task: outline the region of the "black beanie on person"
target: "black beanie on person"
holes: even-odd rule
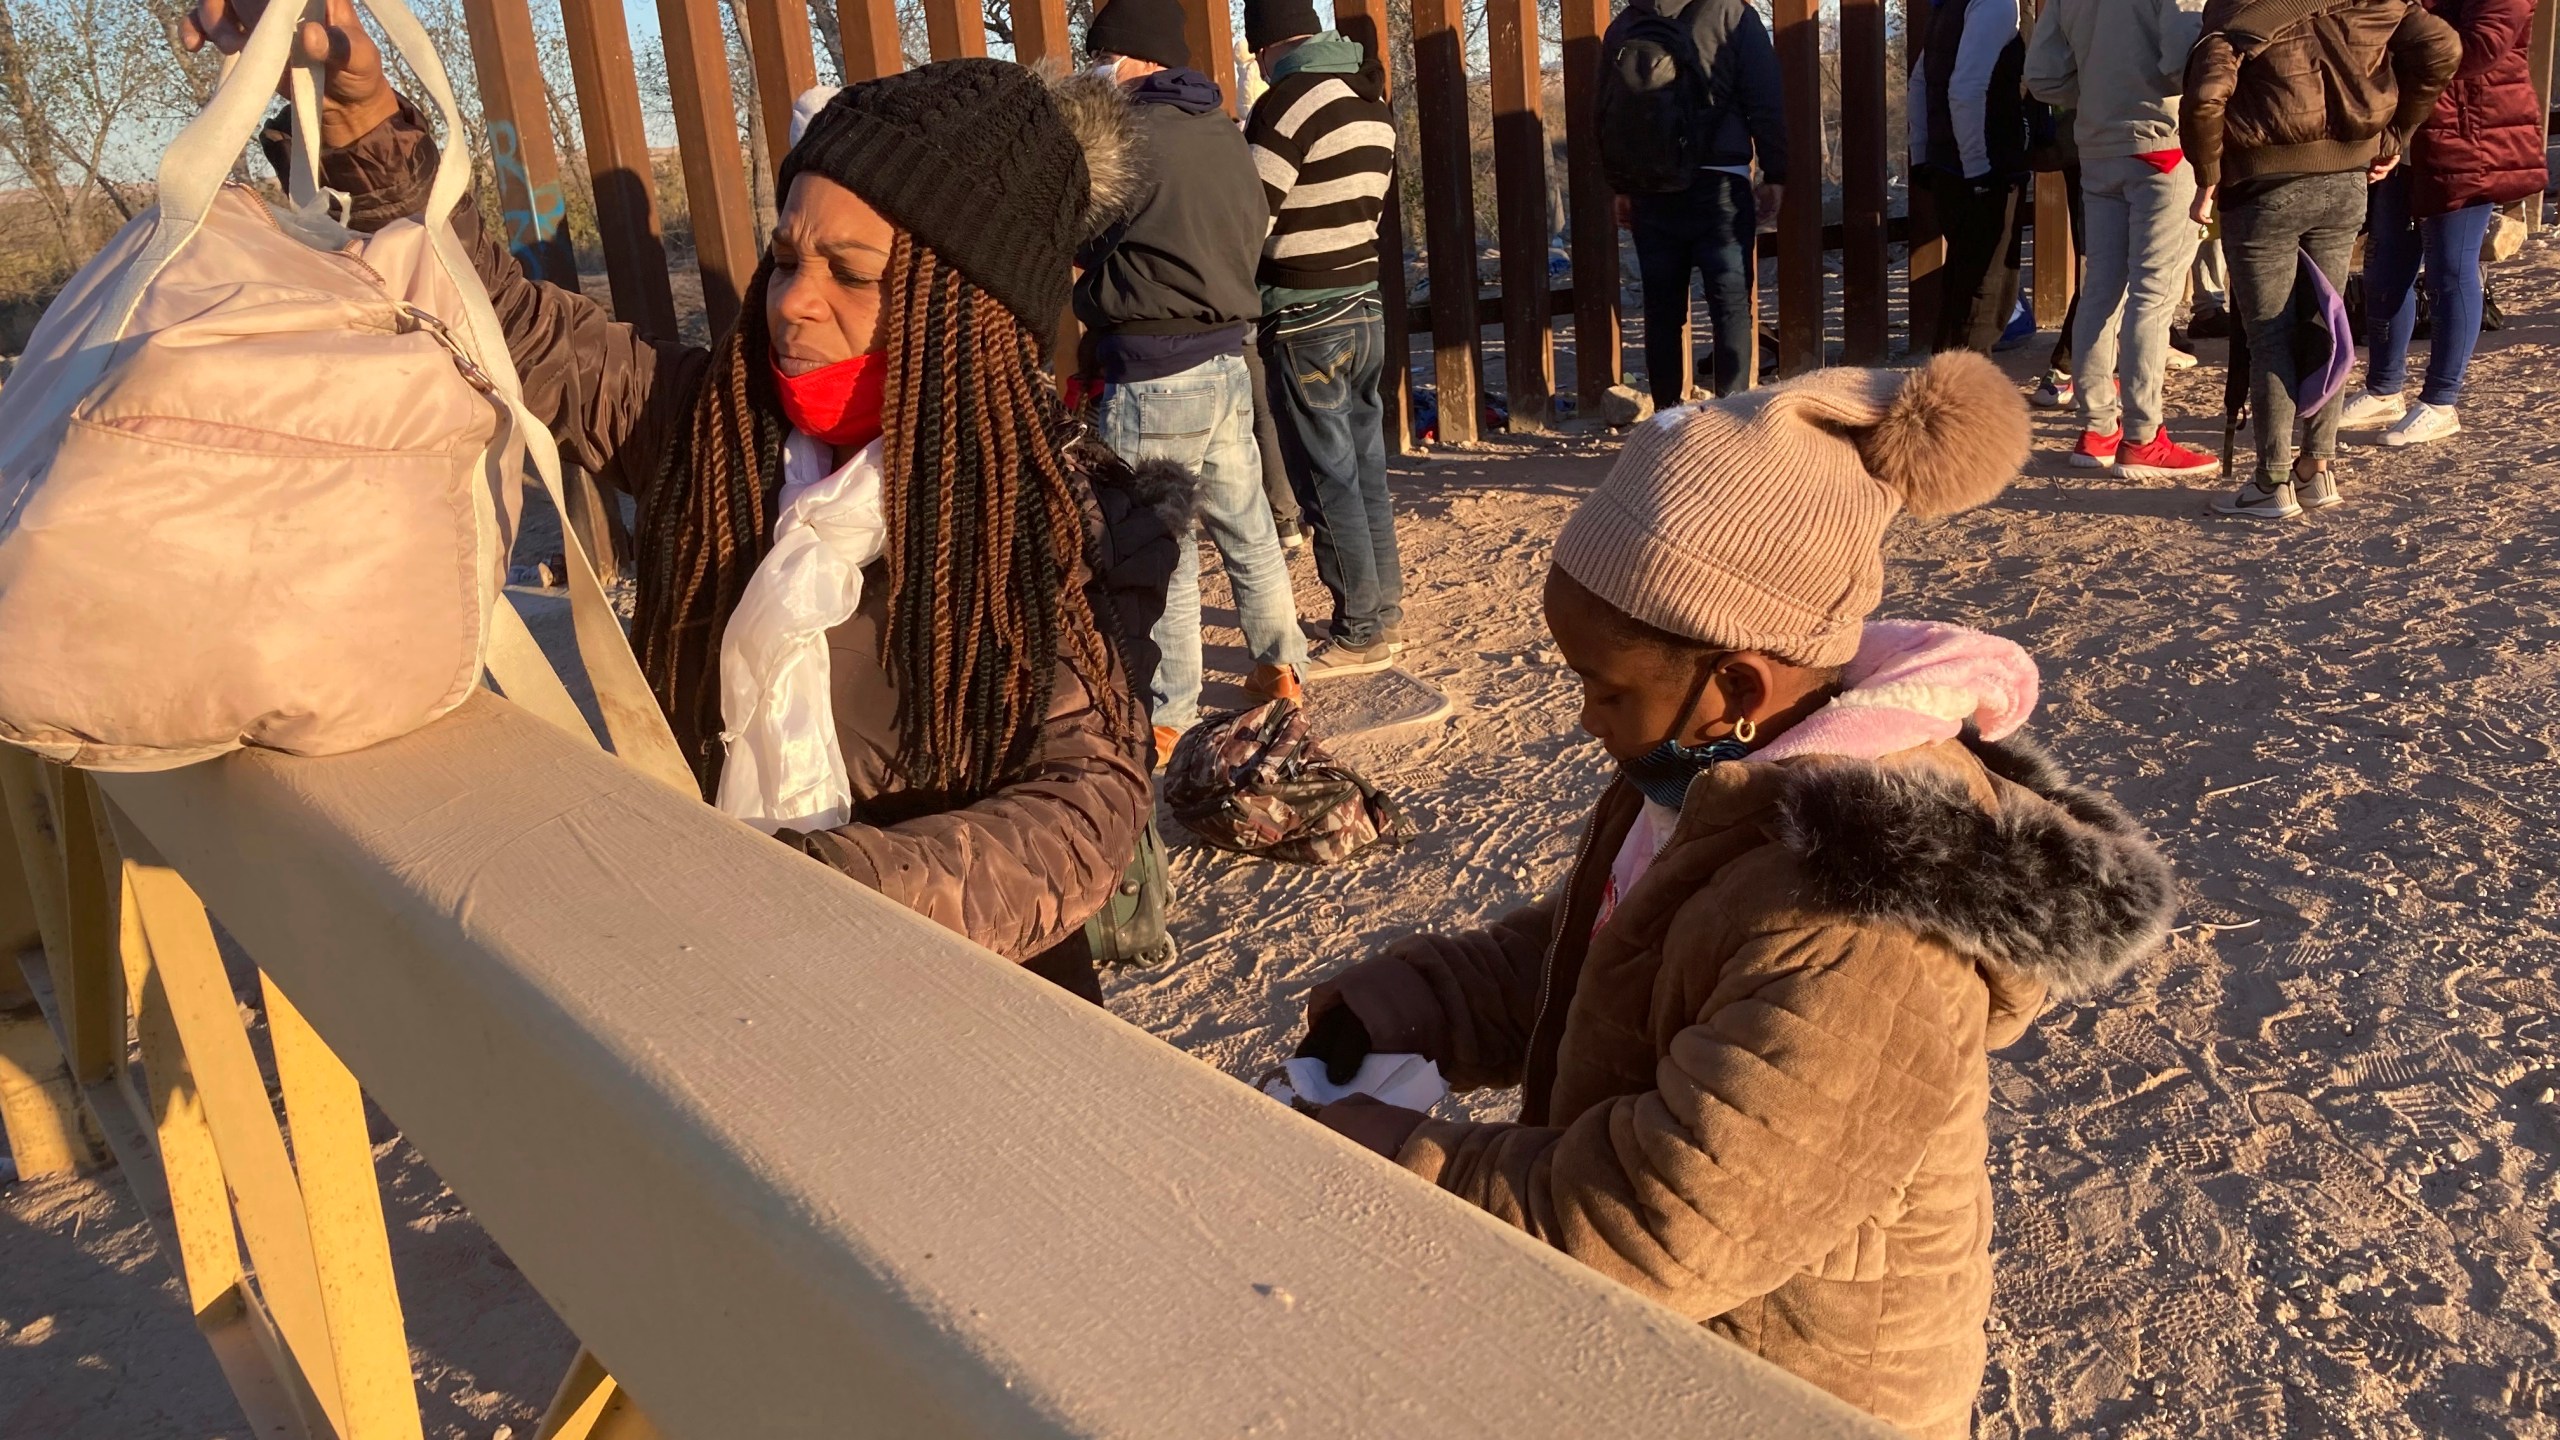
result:
[[[1107,0],[1087,27],[1086,53],[1130,57],[1177,69],[1193,67],[1183,9],[1178,0]]]
[[[1311,0],[1245,0],[1246,41],[1251,50],[1258,52],[1275,43],[1322,33],[1328,28],[1320,19]]]
[[[842,88],[818,113],[781,163],[776,191],[787,198],[793,180],[803,172],[818,174],[851,190],[1012,312],[1046,347],[1069,303],[1073,258],[1080,245],[1114,221],[1134,190],[1137,160],[1128,104],[1117,87],[1096,77],[1075,75],[1053,82],[1014,62],[966,57],[938,62]]]

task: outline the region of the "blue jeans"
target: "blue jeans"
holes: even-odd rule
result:
[[[1295,667],[1307,657],[1291,584],[1268,502],[1262,491],[1258,450],[1253,435],[1253,398],[1242,355],[1217,358],[1165,378],[1109,385],[1101,409],[1102,439],[1126,460],[1166,459],[1193,471],[1199,477],[1198,514],[1219,549],[1231,585],[1247,650],[1256,663]],[[1168,589],[1164,613],[1151,632],[1161,656],[1155,676],[1144,677],[1154,724],[1184,731],[1198,720],[1203,673],[1197,525],[1180,531],[1181,555]]]
[[[2082,162],[2083,219],[2073,238],[2085,238],[2085,265],[2072,328],[2073,367],[2084,431],[2103,435],[2120,430],[2127,445],[2148,442],[2159,434],[2164,417],[2163,392],[2172,316],[2192,262],[2198,229],[2188,214],[2195,191],[2194,171],[2183,163],[2164,174],[2137,157],[2101,157]]]
[[[1703,273],[1711,346],[1710,383],[1718,395],[1749,388],[1753,380],[1746,361],[1752,336],[1752,300],[1757,213],[1749,179],[1724,172],[1703,172],[1689,189],[1674,194],[1632,196],[1632,234],[1639,265],[1645,321],[1645,351],[1650,387],[1658,409],[1683,403],[1683,337],[1689,319],[1692,271]]]
[[[1401,621],[1402,580],[1392,501],[1387,482],[1380,387],[1383,358],[1383,311],[1375,292],[1358,296],[1286,307],[1265,318],[1260,339],[1273,414],[1278,422],[1282,453],[1303,512],[1319,577],[1332,598],[1331,638],[1345,647],[1365,649]]]
[[[2409,216],[2409,176],[2405,163],[2369,190],[2368,215],[2370,234],[2365,275],[2369,349],[2366,388],[2379,393],[2398,394],[2405,386],[2408,354],[2416,321],[2416,285],[2422,261],[2430,288],[2431,349],[2419,398],[2429,405],[2452,406],[2458,402],[2465,373],[2479,335],[2483,312],[2483,287],[2478,256],[2496,208],[2487,202],[2418,221]]]

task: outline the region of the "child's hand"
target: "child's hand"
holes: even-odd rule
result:
[[[1392,1161],[1396,1159],[1415,1130],[1428,1118],[1424,1113],[1386,1104],[1364,1094],[1356,1094],[1323,1107],[1314,1118],[1337,1133]]]
[[[1314,1012],[1306,1035],[1295,1052],[1296,1057],[1323,1059],[1328,1079],[1337,1085],[1351,1082],[1374,1046],[1368,1029],[1348,1005],[1335,996],[1332,1005]]]

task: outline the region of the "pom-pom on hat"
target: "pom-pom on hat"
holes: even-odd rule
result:
[[[818,107],[781,163],[777,193],[787,198],[800,173],[819,174],[852,191],[1009,309],[1035,336],[1051,337],[1068,302],[1074,254],[1084,241],[1108,227],[1132,198],[1141,164],[1126,98],[1106,79],[1080,74],[1055,80],[1005,60],[969,58],[941,61],[845,87]]]
[[[2030,448],[2029,418],[2019,390],[1985,356],[1950,351],[1913,370],[1827,368],[1777,386],[1664,412],[1636,429],[1608,477],[1577,509],[1558,536],[1553,562],[1586,589],[1644,624],[1721,649],[1761,651],[1812,668],[1844,664],[1856,654],[1862,623],[1881,601],[1883,532],[1898,511],[1937,517],[1989,502],[2016,476]]]

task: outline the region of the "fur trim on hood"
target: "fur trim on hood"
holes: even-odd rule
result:
[[[1860,763],[1794,767],[1778,803],[1778,839],[1800,859],[1820,901],[1864,917],[1901,923],[1941,940],[1973,959],[2039,979],[2058,996],[2085,995],[2112,981],[2163,942],[2176,906],[2172,869],[2135,822],[2110,797],[2069,783],[2045,753],[2018,738],[1986,743],[1968,731],[1963,741],[1988,771],[2049,801],[1990,814],[1953,777]]]

